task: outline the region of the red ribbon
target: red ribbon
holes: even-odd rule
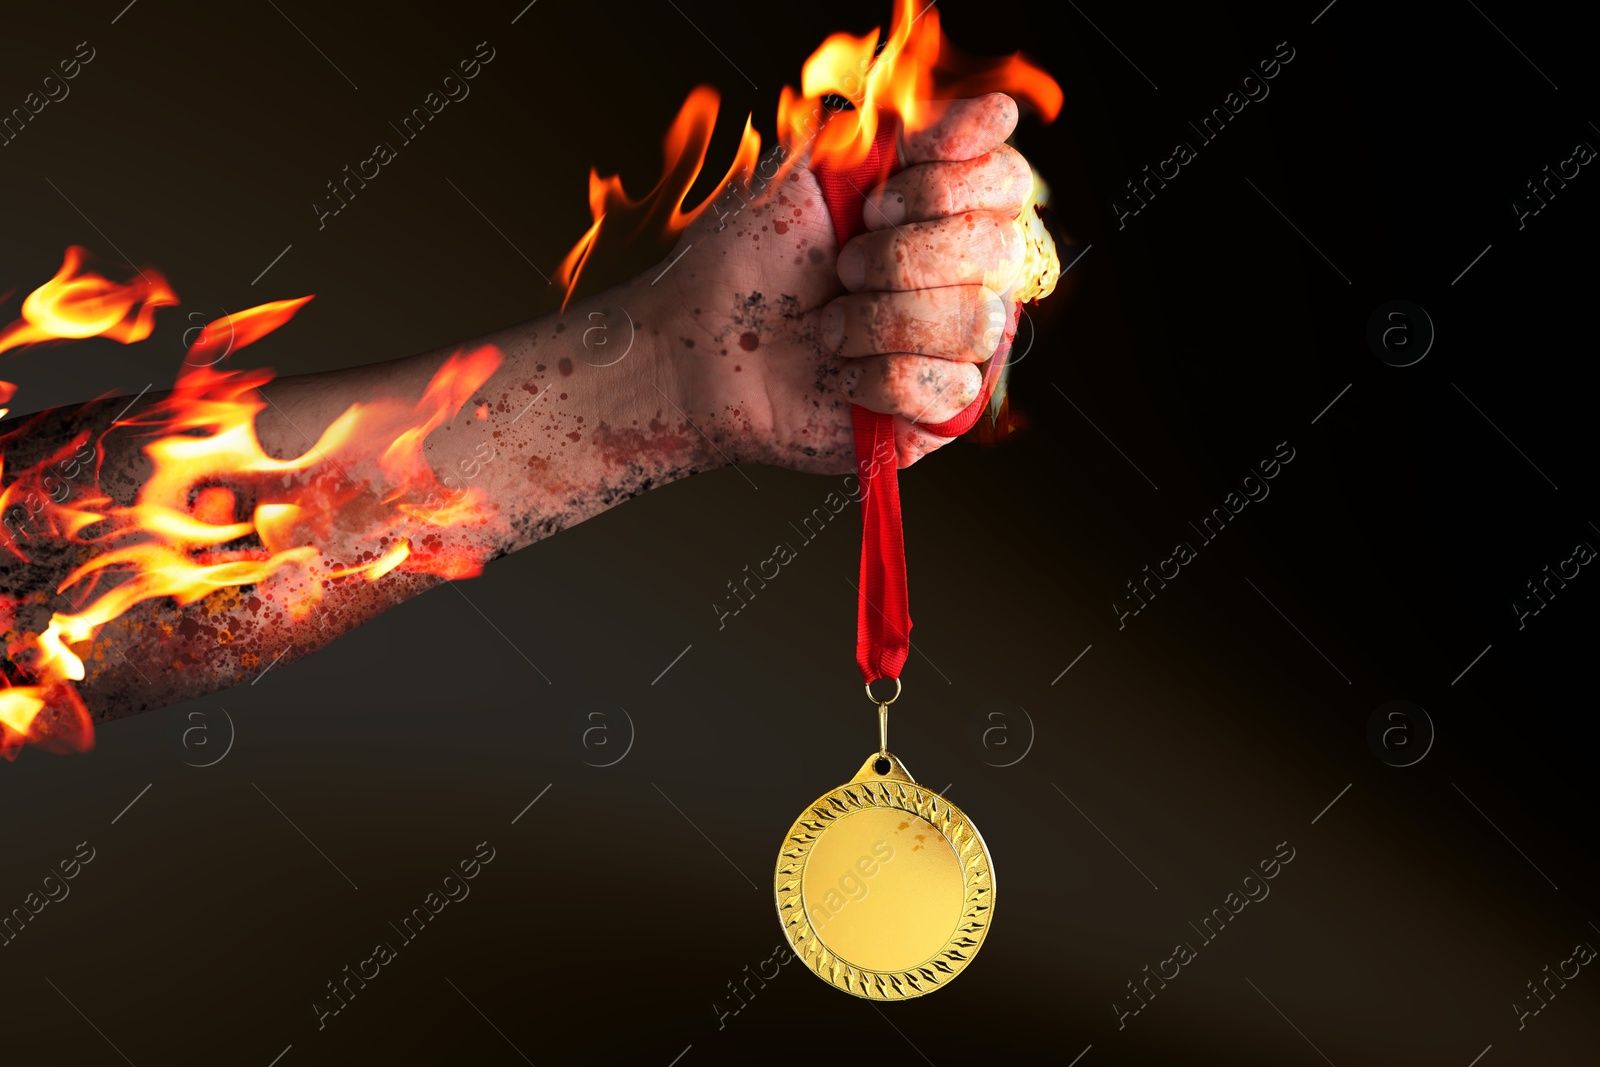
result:
[[[894,416],[851,405],[858,469],[862,482],[863,542],[858,600],[857,661],[867,685],[881,678],[898,679],[909,651],[910,617],[897,471],[899,465],[894,436]],[[840,247],[866,229],[862,219],[866,195],[886,178],[901,170],[897,150],[898,122],[885,115],[867,157],[855,167],[840,172],[822,164],[812,167],[828,206]],[[970,429],[984,410],[1007,358],[1016,323],[1015,307],[1003,341],[986,366],[979,396],[958,414],[939,424],[916,424],[937,436],[956,437]]]

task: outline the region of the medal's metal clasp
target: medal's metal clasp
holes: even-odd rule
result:
[[[879,755],[884,757],[888,756],[887,739],[887,722],[889,705],[899,698],[902,688],[899,678],[894,678],[895,690],[893,695],[885,699],[875,696],[872,691],[872,686],[870,682],[864,687],[868,698],[878,706],[880,733],[880,744]]]

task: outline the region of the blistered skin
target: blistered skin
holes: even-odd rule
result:
[[[222,590],[180,607],[169,596],[142,601],[74,649],[86,672],[77,689],[98,722],[251,682],[444,579],[396,568],[373,580],[337,573],[381,558],[403,539],[414,552],[492,561],[662,484],[734,463],[770,463],[812,472],[843,473],[855,467],[850,404],[893,413],[902,466],[946,443],[912,424],[946,420],[978,395],[980,364],[999,342],[1018,252],[1013,216],[1028,193],[1027,166],[1001,144],[1016,120],[1015,104],[998,94],[949,106],[939,125],[906,139],[903,173],[872,194],[865,233],[839,251],[817,181],[801,162],[762,188],[744,189],[736,211],[705,212],[666,259],[634,281],[532,322],[471,343],[495,345],[503,361],[451,418],[427,435],[422,451],[442,490],[428,508],[446,509],[469,494],[485,506],[482,521],[443,525],[418,517],[373,536],[392,489],[375,458],[390,442],[364,439],[293,474],[228,478],[193,487],[193,516],[211,524],[246,521],[263,502],[298,501],[308,516],[284,535],[316,548],[312,569]],[[278,460],[302,455],[350,405],[386,396],[415,403],[450,352],[435,352],[387,363],[269,382],[256,428],[265,451]],[[29,637],[44,632],[53,613],[79,610],[91,591],[82,583],[60,593],[65,578],[104,546],[66,542],[24,522],[7,529],[24,556],[0,551],[0,596],[9,678],[29,684]],[[67,505],[101,493],[122,507],[134,503],[152,468],[136,429],[120,428],[106,435],[99,474],[68,481]],[[36,462],[79,429],[99,438],[125,400],[49,412],[5,447],[7,472]],[[98,597],[127,575],[107,571],[92,591]],[[160,401],[153,393],[139,401],[130,418]],[[227,550],[260,551],[261,544],[240,542]]]

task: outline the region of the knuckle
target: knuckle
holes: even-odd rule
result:
[[[1019,227],[1009,215],[1002,213],[988,213],[988,223],[974,251],[974,260],[978,261],[978,270],[986,287],[995,291],[1007,291],[1015,281],[1023,262],[1026,244]]]
[[[909,407],[915,403],[915,397],[918,386],[915,373],[910,365],[911,361],[903,358],[891,357],[884,360],[882,384],[883,397],[889,406],[897,408]]]
[[[989,257],[1000,251],[1001,231],[1005,228],[999,224],[999,218],[996,213],[988,211],[973,211],[954,221],[960,223],[958,230],[963,239],[964,251],[971,255]]]
[[[939,334],[938,323],[931,323],[920,317],[916,306],[922,302],[920,293],[914,293],[911,299],[893,302],[886,310],[886,324],[881,338],[882,352],[914,352],[919,353],[931,350],[931,345],[936,344]]]
[[[863,309],[867,318],[867,333],[874,352],[894,351],[900,330],[898,314],[893,303],[885,298],[886,294],[874,294],[870,303]]]
[[[965,363],[957,368],[959,374],[956,391],[957,395],[957,412],[971,404],[981,394],[982,376],[975,366]]]
[[[968,346],[974,361],[981,362],[990,358],[998,347],[1003,336],[1007,317],[1003,301],[998,295],[986,286],[977,286],[972,303],[972,309],[968,317]]]
[[[937,403],[953,391],[948,374],[937,357],[919,356],[903,356],[890,358],[892,381],[890,396],[896,408],[913,415]]]
[[[995,216],[995,225],[992,231],[995,235],[1000,256],[1006,262],[1020,263],[1025,249],[1024,237],[1020,229],[1009,215],[1000,214]]]
[[[984,99],[987,105],[992,109],[992,113],[1001,118],[1014,118],[1017,113],[1017,103],[1011,96],[1004,92],[994,91],[987,94]]]
[[[846,320],[846,338],[843,348],[843,353],[854,356],[866,356],[880,350],[876,320],[876,314],[871,304],[857,304],[851,308]]]
[[[1004,131],[1002,137],[1009,134],[1016,124],[1019,114],[1018,105],[1013,98],[1003,92],[992,92],[986,99],[988,106],[988,117],[995,131]]]
[[[884,232],[878,248],[882,251],[876,258],[880,273],[885,280],[908,279],[915,281],[913,270],[916,265],[916,255],[914,243],[918,238],[918,227],[914,225]]]
[[[966,253],[966,242],[953,226],[959,219],[940,218],[907,230],[902,246],[905,258],[900,265],[909,276],[918,282],[917,288],[934,288],[955,284],[952,277],[961,271]]]
[[[981,358],[980,348],[984,325],[983,320],[982,286],[963,286],[957,291],[947,324],[949,336],[954,343],[953,350],[966,360]]]
[[[873,351],[881,351],[881,344],[888,325],[890,310],[882,292],[871,292],[853,296],[852,314],[853,324],[857,328]]]
[[[1033,174],[1031,166],[1023,155],[1012,146],[1001,144],[995,151],[999,171],[997,178],[1000,193],[1005,203],[1019,206],[1026,201],[1032,190]]]

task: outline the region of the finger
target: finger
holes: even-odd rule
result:
[[[840,252],[836,266],[840,280],[851,291],[911,290],[957,285],[982,284],[999,293],[1007,290],[1015,281],[1025,249],[1024,237],[1008,213],[980,211],[863,234],[851,239]]]
[[[920,129],[904,133],[900,156],[906,165],[936,161],[957,161],[975,158],[988,152],[1005,141],[1015,128],[1018,112],[1015,100],[1002,93],[990,93],[976,98],[928,103],[925,107],[934,120]]]
[[[926,355],[979,364],[994,354],[1008,321],[1007,308],[999,295],[981,285],[964,285],[899,292],[872,292],[838,297],[824,310],[823,339],[836,354],[853,358],[898,353]]]
[[[906,168],[869,194],[862,218],[869,230],[875,231],[913,221],[924,221],[976,211],[998,211],[1013,215],[1021,209],[1033,187],[1032,169],[1022,154],[1003,143],[981,157],[965,161],[925,163]]]
[[[903,469],[910,466],[918,460],[956,439],[951,437],[940,437],[922,428],[912,421],[904,418],[896,418],[894,430],[898,463],[896,467]]]
[[[872,410],[901,416],[916,421],[941,422],[957,414],[975,399],[981,390],[982,374],[975,365],[930,356],[910,355],[877,355],[847,362],[841,377],[845,394],[855,403]]]

